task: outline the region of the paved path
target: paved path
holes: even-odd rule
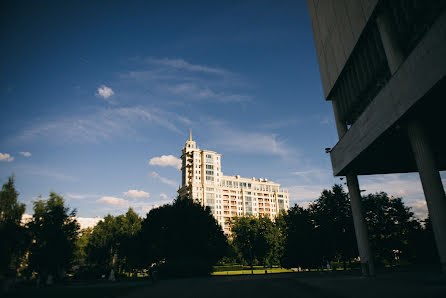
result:
[[[438,274],[412,273],[394,273],[382,274],[376,278],[366,279],[356,276],[335,273],[323,274],[317,273],[298,273],[243,276],[227,276],[204,278],[197,278],[170,280],[162,280],[155,284],[134,291],[125,296],[129,298],[142,297],[222,297],[229,298],[244,297],[257,297],[279,298],[286,297],[327,297],[334,298],[339,297],[384,298],[389,297],[393,298],[400,297],[432,298],[437,297],[446,298],[446,279]]]

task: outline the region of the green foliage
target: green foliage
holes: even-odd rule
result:
[[[323,258],[324,264],[328,261],[333,260],[339,257],[343,261],[354,258],[358,255],[357,247],[352,215],[351,210],[350,201],[347,193],[345,193],[341,185],[335,184],[331,190],[323,190],[320,197],[316,201],[310,205],[309,210],[312,216],[318,234],[321,247],[320,252]]]
[[[87,253],[87,260],[88,264],[94,266],[102,273],[106,272],[112,268],[118,271],[122,269],[128,269],[133,265],[137,266],[131,262],[136,249],[134,239],[141,228],[141,218],[130,207],[125,215],[114,216],[108,215],[94,227],[92,232],[88,237],[88,243],[85,249]]]
[[[207,275],[211,273],[212,267],[226,254],[227,244],[226,238],[222,231],[220,226],[212,215],[209,208],[204,208],[199,204],[188,198],[177,198],[173,204],[168,204],[151,210],[143,222],[139,240],[142,248],[141,261],[148,269],[154,263],[156,263],[160,274],[163,276],[182,276]]]
[[[342,185],[334,185],[331,190],[324,190],[319,198],[306,209],[296,205],[283,215],[284,226],[283,230],[286,236],[284,256],[282,260],[282,266],[289,268],[299,266],[309,268],[320,267],[331,261],[343,262],[346,268],[346,262],[350,261],[358,256],[357,246],[348,194],[343,191]],[[395,264],[399,259],[404,258],[408,261],[414,261],[416,257],[426,253],[417,243],[424,238],[429,243],[434,243],[428,229],[423,229],[409,208],[405,206],[401,198],[389,197],[386,193],[382,193],[371,194],[363,198],[363,207],[369,231],[369,236],[372,248],[375,253],[376,259],[380,264]]]
[[[24,228],[21,224],[21,218],[25,211],[25,204],[18,203],[18,193],[15,188],[14,183],[14,177],[12,176],[8,178],[8,183],[3,184],[2,189],[0,192],[0,269],[0,277],[14,277],[22,259],[22,258],[26,251],[27,242]]]
[[[50,274],[57,278],[62,278],[66,270],[70,268],[74,255],[76,240],[78,236],[79,225],[75,218],[76,214],[76,210],[71,210],[64,206],[64,198],[52,191],[48,200],[39,200],[34,203],[34,213],[32,221],[28,224],[29,230],[32,238],[32,242],[29,253],[29,265],[30,269],[38,273],[44,279]]]
[[[256,261],[265,266],[270,266],[278,264],[283,252],[283,237],[279,225],[275,224],[269,217],[264,217],[244,216],[235,218],[231,226],[233,240],[233,244],[236,250],[240,252],[243,258],[249,265],[253,266]]]
[[[365,212],[365,216],[369,231],[369,236],[375,255],[377,262],[384,264],[393,264],[399,258],[405,256],[409,249],[411,234],[421,229],[421,225],[410,210],[410,208],[405,206],[401,198],[396,198],[390,197],[384,192],[374,194],[370,194],[363,198],[363,203]]]

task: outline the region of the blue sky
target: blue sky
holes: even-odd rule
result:
[[[329,158],[323,148],[335,145],[337,138],[330,103],[324,101],[306,1],[91,1],[82,4],[77,1],[32,2],[2,1],[0,12],[2,35],[0,66],[2,75],[0,79],[0,179],[2,183],[14,172],[21,201],[27,203],[27,212],[32,213],[32,202],[40,195],[44,198],[53,190],[63,195],[70,207],[77,208],[79,217],[104,217],[107,213],[120,214],[132,205],[141,215],[152,207],[170,202],[175,196],[181,178],[173,157],[156,159],[164,155],[178,158],[191,129],[199,147],[222,153],[222,168],[225,175],[264,177],[279,183],[290,190],[292,203],[305,204],[317,198],[320,191],[341,180],[333,178]],[[422,215],[426,207],[417,174],[362,177],[360,186],[370,192],[381,190],[401,196]]]

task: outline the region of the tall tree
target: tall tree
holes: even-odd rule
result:
[[[309,268],[319,267],[322,262],[322,249],[319,230],[316,229],[312,214],[309,209],[305,209],[297,204],[290,208],[287,213],[284,213],[280,216],[284,219],[281,219],[283,228],[282,229],[285,236],[284,254],[280,264],[286,268],[298,267]]]
[[[251,266],[251,270],[253,270],[253,266],[256,258],[257,252],[260,248],[259,246],[260,242],[258,239],[259,231],[259,222],[257,218],[253,216],[244,216],[242,217],[238,217],[233,220],[231,227],[233,242],[232,242],[236,250],[240,252],[244,260]]]
[[[369,230],[369,236],[378,262],[383,263],[392,264],[408,250],[409,240],[411,234],[416,230],[421,228],[420,224],[408,207],[405,206],[401,198],[390,197],[384,192],[370,194],[363,198],[365,216]]]
[[[234,219],[231,230],[232,231],[233,243],[237,250],[241,252],[243,257],[248,264],[252,267],[255,261],[264,266],[279,265],[283,250],[283,236],[279,227],[279,226],[268,217],[243,216]]]
[[[143,262],[148,268],[153,263],[157,263],[160,275],[177,276],[207,275],[212,271],[212,267],[225,255],[227,247],[227,241],[220,226],[216,221],[208,207],[204,208],[199,204],[188,198],[177,198],[172,204],[168,204],[155,209],[152,209],[143,221],[140,236]]]
[[[130,270],[137,267],[138,263],[135,259],[138,254],[139,245],[135,242],[135,238],[141,227],[141,218],[134,212],[132,208],[129,208],[125,215],[114,216],[108,215],[94,227],[89,239],[86,247],[87,257],[89,264],[97,269],[98,273],[103,273],[113,268],[118,272],[124,269]]]
[[[20,262],[26,250],[26,244],[25,229],[21,224],[21,220],[25,210],[25,204],[18,203],[18,193],[15,188],[14,181],[14,177],[10,176],[5,184],[4,183],[0,192],[0,273],[0,280],[2,276],[7,278],[14,277],[20,264]]]
[[[38,272],[39,276],[44,280],[50,275],[58,279],[63,278],[66,270],[70,268],[74,256],[75,244],[78,235],[79,225],[76,219],[76,210],[71,210],[65,206],[63,197],[51,191],[49,199],[34,201],[34,214],[32,220],[28,225],[32,238],[32,244],[30,249],[29,266],[33,271]]]
[[[355,234],[349,198],[341,185],[335,184],[331,190],[323,190],[319,198],[313,203],[309,207],[311,213],[314,220],[315,227],[320,234],[321,250],[325,261],[329,261],[338,258],[344,261],[345,268],[345,261],[358,256]]]

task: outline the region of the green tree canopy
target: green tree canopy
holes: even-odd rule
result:
[[[24,227],[21,224],[21,220],[25,210],[25,204],[18,203],[18,193],[15,188],[13,175],[11,176],[5,184],[4,183],[0,192],[0,273],[0,277],[12,277],[16,275],[16,270],[19,266],[22,258],[26,250],[26,240]]]
[[[283,236],[278,224],[274,222],[268,217],[242,216],[244,217],[236,217],[231,226],[233,240],[233,244],[237,250],[241,253],[245,261],[252,266],[256,261],[264,266],[278,265],[282,256],[283,250]]]
[[[136,268],[138,264],[136,258],[139,248],[135,240],[135,238],[141,228],[141,218],[134,212],[132,208],[129,208],[125,215],[116,216],[108,215],[94,227],[89,239],[86,249],[88,257],[88,263],[97,267],[98,270],[103,272],[107,271],[112,267],[119,272],[123,269],[127,269]]]
[[[315,227],[318,231],[320,244],[321,247],[320,252],[323,256],[325,262],[339,258],[344,261],[358,256],[355,233],[349,197],[341,185],[335,184],[331,190],[323,190],[320,196],[315,202],[310,205],[309,209],[313,218]]]
[[[364,210],[369,232],[369,237],[371,240],[371,244],[378,262],[383,263],[393,263],[395,259],[402,255],[409,250],[409,240],[412,233],[421,228],[420,224],[408,207],[405,206],[401,198],[390,197],[384,192],[370,194],[363,198]]]
[[[76,219],[76,210],[71,210],[65,206],[63,197],[51,191],[49,199],[34,201],[34,214],[32,220],[28,225],[32,238],[32,244],[30,250],[29,263],[30,269],[36,272],[45,280],[49,274],[57,278],[63,278],[65,271],[70,268],[74,255],[75,247],[75,243],[78,236],[79,226]]]
[[[168,204],[152,210],[147,215],[142,224],[141,232],[139,236],[142,250],[142,256],[145,266],[149,267],[153,263],[157,263],[160,274],[167,276],[179,276],[208,275],[212,270],[212,266],[218,262],[226,253],[227,245],[226,238],[222,231],[220,226],[216,221],[208,207],[204,208],[199,204],[188,198],[177,198],[172,204]]]

